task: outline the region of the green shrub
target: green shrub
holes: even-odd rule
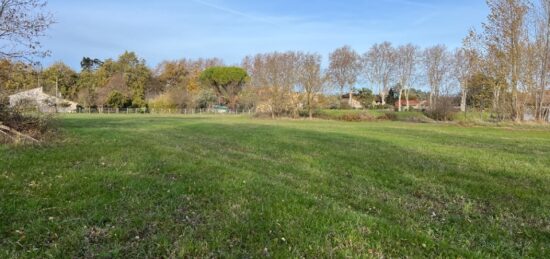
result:
[[[121,93],[117,91],[112,91],[109,96],[106,102],[106,104],[110,106],[110,107],[119,108],[124,108],[132,106],[132,100]]]
[[[315,112],[314,116],[318,118],[330,120],[351,121],[372,121],[376,119],[369,111],[363,110],[320,110]]]

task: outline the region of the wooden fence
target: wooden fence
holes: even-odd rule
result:
[[[81,108],[77,110],[77,113],[102,114],[174,114],[189,115],[212,114],[222,114],[230,115],[251,114],[255,113],[255,109],[246,109],[234,111],[230,111],[221,109],[178,109],[156,108]]]

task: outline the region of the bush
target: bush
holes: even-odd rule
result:
[[[395,112],[386,112],[388,113],[384,113],[384,114],[377,117],[378,120],[383,120],[396,121],[398,120],[398,116],[397,115]]]
[[[391,111],[395,110],[395,107],[393,105],[389,104],[384,104],[386,105],[374,105],[372,108],[372,109],[377,110],[391,110]]]
[[[309,118],[309,112],[306,110],[302,110],[304,109],[300,110],[299,109],[298,115],[299,113],[299,117],[308,118]],[[319,117],[320,115],[320,110],[312,110],[312,114],[314,118]]]
[[[330,120],[351,121],[371,121],[375,120],[375,117],[367,111],[361,110],[321,110],[315,112],[314,116],[318,118]]]
[[[121,93],[117,91],[112,91],[109,95],[107,99],[106,104],[111,107],[118,108],[124,108],[132,106],[132,99],[128,98]]]
[[[339,120],[352,122],[367,121],[373,121],[375,118],[371,115],[367,113],[349,113],[343,115],[338,118]]]
[[[45,140],[52,136],[54,132],[52,124],[51,116],[37,115],[26,115],[16,108],[11,108],[4,104],[0,104],[0,124],[8,127],[18,132],[40,141]],[[3,134],[0,137],[0,142],[7,143],[13,142],[15,140]]]
[[[452,98],[448,97],[442,97],[437,100],[436,106],[430,109],[426,110],[425,115],[430,118],[435,120],[442,121],[452,121],[456,112],[455,112]]]

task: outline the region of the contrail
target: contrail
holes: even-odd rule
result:
[[[208,2],[201,0],[191,0],[194,2],[198,4],[216,9],[220,11],[247,18],[252,20],[259,21],[270,24],[274,25],[278,25],[277,24],[267,19],[260,17],[252,15],[233,9],[218,5]]]

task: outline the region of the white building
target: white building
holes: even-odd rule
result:
[[[49,95],[44,92],[42,87],[33,89],[17,93],[9,96],[9,102],[11,107],[23,104],[36,106],[38,111],[48,113],[58,112],[65,113],[76,112],[78,104],[74,102],[57,97]]]
[[[350,94],[348,93],[349,94],[344,94],[342,97],[341,102],[350,105],[350,108],[356,109],[360,109],[364,108],[360,101],[356,100],[354,97],[354,95],[351,96],[351,103],[350,100]]]

